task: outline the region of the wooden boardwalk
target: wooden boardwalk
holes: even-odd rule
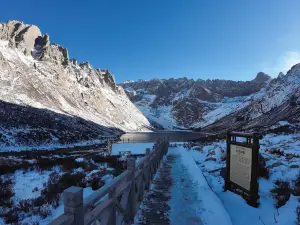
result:
[[[150,189],[146,196],[145,196],[139,211],[135,219],[135,224],[140,225],[145,224],[150,225],[154,224],[159,225],[166,225],[171,224],[169,218],[170,211],[170,207],[168,203],[171,198],[172,177],[171,174],[172,165],[177,156],[171,155],[167,155],[165,160],[163,160],[151,185]]]

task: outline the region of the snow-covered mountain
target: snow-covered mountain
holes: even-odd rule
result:
[[[231,112],[210,124],[211,125],[198,123],[197,126],[209,125],[203,128],[204,131],[223,131],[227,129],[239,129],[239,130],[268,128],[279,121],[284,121],[286,120],[292,123],[298,123],[300,120],[300,64],[295,64],[284,76],[281,72],[279,76],[271,81],[263,88],[258,92],[252,94],[236,105],[234,109]],[[215,112],[212,110],[211,114]]]
[[[280,73],[277,78],[273,79],[260,71],[254,80],[245,82],[240,82],[221,80],[191,80],[186,78],[163,80],[158,79],[147,81],[127,82],[122,84],[130,98],[136,105],[150,120],[160,124],[165,128],[184,127],[189,127],[200,128],[205,132],[223,132],[227,130],[265,129],[282,120],[287,120],[290,122],[299,122],[300,114],[300,63],[290,69],[286,75]]]
[[[136,82],[125,82],[121,84],[129,97],[136,105],[148,118],[154,124],[160,125],[166,128],[171,129],[175,127],[186,127],[194,126],[199,123],[202,125],[207,125],[235,110],[238,105],[245,100],[247,96],[259,91],[268,84],[271,78],[260,71],[254,80],[245,82],[240,81],[220,80],[196,80],[184,78],[174,79],[156,79],[148,81],[140,80]]]
[[[50,42],[48,34],[43,35],[38,27],[17,21],[10,21],[6,23],[0,23],[0,106],[0,145],[9,148],[14,146],[19,147],[23,145],[63,144],[91,140],[114,134],[118,131],[144,130],[149,126],[149,122],[141,112],[129,100],[122,87],[116,85],[114,78],[107,70],[95,69],[87,62],[78,64],[76,60],[68,58],[68,49]]]

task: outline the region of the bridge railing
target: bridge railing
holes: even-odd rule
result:
[[[153,150],[147,149],[145,156],[136,163],[136,159],[132,158],[127,159],[127,170],[113,179],[98,190],[83,200],[83,189],[79,187],[71,187],[65,190],[63,195],[64,203],[64,213],[48,224],[51,225],[88,225],[92,224],[101,225],[112,225],[131,224],[143,200],[145,190],[149,189],[151,181],[159,166],[161,160],[166,153],[167,153],[169,144],[167,140],[158,140],[154,145]]]

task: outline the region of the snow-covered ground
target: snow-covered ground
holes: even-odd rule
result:
[[[232,224],[231,220],[221,201],[210,188],[190,153],[183,147],[173,147],[175,148],[170,148],[168,154],[177,155],[177,159],[174,163],[172,169],[173,186],[172,187],[172,197],[170,203],[171,209],[170,220],[173,225],[190,224],[195,224],[212,225],[217,224],[228,225]]]
[[[274,182],[279,179],[290,182],[295,180],[299,176],[300,158],[300,152],[299,148],[300,144],[300,134],[283,135],[267,134],[260,142],[261,145],[260,152],[266,160],[266,166],[270,172],[270,179],[259,178],[259,186],[260,204],[259,208],[254,208],[249,206],[242,197],[229,191],[223,192],[224,179],[220,175],[220,169],[225,167],[226,161],[224,157],[226,149],[226,144],[225,140],[202,145],[189,150],[179,147],[180,150],[189,154],[198,165],[198,173],[194,171],[195,177],[199,176],[203,173],[210,186],[223,204],[231,219],[233,225],[251,225],[262,224],[269,225],[273,224],[280,225],[293,225],[296,221],[296,207],[300,205],[300,198],[292,195],[287,203],[278,209],[275,206],[275,201],[271,194],[270,190],[275,187]],[[278,156],[269,152],[270,149],[279,149],[284,151],[285,156]],[[287,159],[286,153],[293,153],[299,156]],[[201,195],[201,188],[198,193]]]
[[[48,144],[38,145],[18,145],[14,143],[10,143],[12,144],[8,146],[6,145],[0,145],[0,152],[6,152],[13,151],[17,152],[22,151],[41,150],[53,150],[61,148],[68,148],[81,147],[94,145],[103,144],[104,142],[104,140],[91,140],[87,141],[82,141],[70,144],[53,143],[46,145]],[[0,133],[1,135],[1,130]]]
[[[291,225],[295,223],[296,219],[296,209],[300,204],[300,197],[292,195],[285,205],[279,208],[275,206],[276,202],[270,191],[275,187],[274,182],[279,179],[292,183],[299,176],[300,160],[300,133],[286,134],[270,134],[264,136],[260,143],[260,153],[263,157],[270,174],[269,179],[265,178],[259,178],[259,186],[260,204],[258,208],[254,208],[248,205],[242,197],[229,191],[223,192],[224,179],[220,173],[226,165],[226,141],[222,140],[206,143],[202,143],[196,146],[189,148],[181,143],[172,143],[168,153],[177,156],[172,168],[173,186],[171,190],[172,196],[170,203],[171,208],[170,217],[171,223],[175,225],[184,224],[199,224],[212,225],[216,224],[251,225],[261,224],[268,225]],[[36,198],[41,195],[41,191],[43,187],[43,183],[47,182],[50,173],[54,171],[63,174],[59,167],[55,167],[50,170],[39,171],[37,170],[18,170],[11,175],[14,180],[13,189],[15,194],[11,199],[15,204],[22,200]],[[113,145],[113,153],[118,154],[118,150],[131,150],[133,154],[143,154],[146,148],[152,148],[153,143],[130,144],[126,143]],[[63,212],[63,204],[61,198],[58,207],[54,209],[50,205],[51,214],[45,218],[37,216],[33,216],[22,219],[23,224],[26,222],[31,223],[36,220],[41,224],[46,224]],[[85,172],[87,179],[102,171],[100,168]],[[114,177],[109,174],[102,176],[102,182],[107,182]],[[84,189],[84,197],[94,192],[90,186]],[[81,156],[77,156],[75,160],[78,163],[83,163],[88,161]],[[82,168],[74,169],[72,173],[83,172]],[[279,149],[282,153],[279,155],[272,151]],[[284,120],[278,125],[289,125]],[[0,224],[4,222],[0,218]]]
[[[7,203],[1,202],[0,207],[0,224],[6,224],[4,218],[4,217],[8,218],[6,212],[11,209],[11,210],[18,214],[18,224],[22,225],[33,224],[37,222],[41,225],[47,224],[55,218],[63,213],[64,208],[63,205],[63,197],[61,194],[56,208],[53,203],[46,200],[44,191],[48,188],[50,178],[54,171],[57,175],[59,179],[55,181],[55,186],[61,186],[63,181],[59,181],[64,175],[69,174],[67,179],[72,180],[71,175],[83,174],[81,182],[84,182],[86,186],[83,191],[84,198],[93,193],[94,191],[90,185],[94,185],[91,181],[96,178],[103,183],[109,182],[113,177],[112,172],[113,174],[114,169],[108,167],[106,163],[96,163],[92,160],[87,160],[82,157],[79,157],[73,160],[83,166],[78,168],[67,171],[63,170],[61,166],[57,166],[44,170],[38,167],[32,167],[26,170],[23,169],[17,170],[13,173],[9,173],[0,176],[1,183],[6,180],[11,180],[12,184],[11,188],[13,195],[10,199],[12,206],[7,209]],[[87,163],[95,165],[97,169],[90,171],[86,168]],[[42,196],[42,204],[39,208],[35,204],[35,202]],[[47,212],[46,216],[42,216],[38,208],[43,209],[43,212]],[[8,187],[3,187],[4,191]],[[28,207],[28,211],[26,211],[26,207]]]

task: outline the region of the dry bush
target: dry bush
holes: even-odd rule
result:
[[[45,200],[41,197],[38,197],[40,198],[22,200],[4,213],[2,216],[4,217],[4,221],[7,223],[12,224],[19,224],[17,223],[25,217],[23,216],[31,215],[35,215],[44,218],[51,214],[51,210],[49,205],[45,204]]]
[[[289,199],[291,194],[291,191],[290,184],[288,181],[276,180],[275,183],[276,187],[270,190],[272,194],[276,201],[276,207],[279,208],[282,206],[284,206]]]
[[[291,182],[293,183],[292,190],[292,194],[295,196],[300,196],[300,174],[299,174],[295,181]]]
[[[49,175],[48,181],[45,186],[45,187],[41,192],[42,195],[45,199],[47,203],[51,205],[55,208],[59,206],[58,205],[60,195],[63,191],[71,186],[84,186],[83,184],[83,180],[85,177],[85,173],[81,172],[75,173],[76,174],[66,173],[62,174],[64,175],[60,175],[56,172],[54,172]]]
[[[102,181],[100,177],[95,177],[91,180],[91,184],[92,190],[96,190],[100,188],[105,184],[104,181]]]
[[[270,149],[266,150],[268,153],[280,156],[284,156],[285,154],[283,150],[277,149]]]
[[[300,225],[300,204],[296,209],[296,214],[297,218],[296,225]]]
[[[4,215],[4,219],[5,223],[10,224],[16,224],[18,223],[20,219],[17,211],[11,210],[10,210]]]
[[[4,179],[0,177],[0,206],[9,207],[11,207],[12,204],[10,199],[13,195],[14,197],[13,187],[14,181],[10,178],[4,178]]]
[[[260,155],[259,158],[259,177],[264,177],[262,178],[268,179],[270,178],[270,174],[269,170],[266,166],[266,163],[264,157]]]

